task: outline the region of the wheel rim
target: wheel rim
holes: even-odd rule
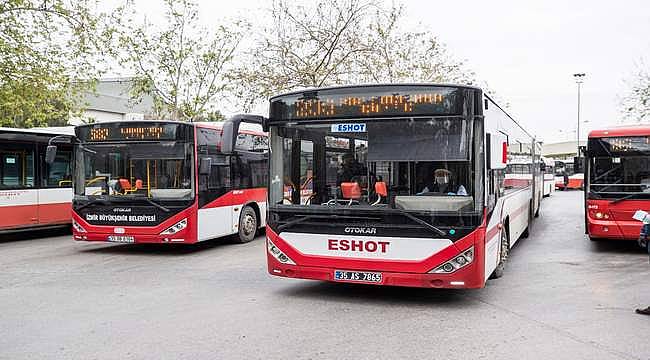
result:
[[[244,233],[245,235],[249,235],[255,231],[256,224],[254,223],[256,222],[255,217],[249,214],[245,214],[243,221],[243,227]]]

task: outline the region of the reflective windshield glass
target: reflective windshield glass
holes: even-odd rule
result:
[[[270,203],[280,206],[333,207],[360,208],[379,207],[426,212],[474,211],[473,169],[471,163],[472,135],[472,123],[459,117],[437,117],[439,118],[404,119],[298,124],[292,123],[271,127],[271,174]]]
[[[617,197],[637,194],[646,198],[645,194],[650,194],[650,142],[648,137],[618,137],[615,138],[590,139],[588,143],[591,169],[590,173],[590,187],[591,191],[605,197]]]
[[[122,143],[87,145],[77,148],[75,194],[83,196],[93,195],[126,196],[134,196],[162,200],[182,200],[194,198],[192,169],[193,149],[191,143],[170,141],[153,143]]]

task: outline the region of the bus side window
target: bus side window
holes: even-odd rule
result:
[[[47,164],[43,161],[44,167],[44,175],[42,182],[42,187],[53,188],[67,188],[72,186],[72,180],[71,161],[72,153],[68,151],[58,151],[55,159],[52,164]]]
[[[30,148],[25,148],[23,149],[3,149],[0,153],[0,189],[13,189],[30,188],[34,187],[34,151]]]

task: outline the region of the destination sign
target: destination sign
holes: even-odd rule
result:
[[[307,91],[300,93],[277,97],[271,100],[271,120],[312,119],[330,118],[373,117],[409,115],[462,115],[462,88],[426,86],[379,86],[372,87],[338,88]]]
[[[85,126],[77,127],[77,136],[83,141],[90,142],[143,141],[179,140],[179,128],[184,124],[168,124],[152,122],[150,123],[137,123],[133,124],[129,123],[116,123],[96,124]]]

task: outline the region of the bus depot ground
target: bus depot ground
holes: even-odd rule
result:
[[[650,317],[635,314],[633,309],[650,305],[650,266],[647,255],[633,242],[590,242],[583,233],[582,191],[556,192],[542,202],[541,217],[536,220],[531,236],[519,242],[513,249],[505,275],[479,290],[416,289],[340,284],[270,277],[266,271],[265,244],[262,236],[244,245],[230,245],[221,240],[192,247],[125,245],[74,242],[69,235],[40,232],[14,236],[0,242],[0,359],[395,359],[650,359]]]

